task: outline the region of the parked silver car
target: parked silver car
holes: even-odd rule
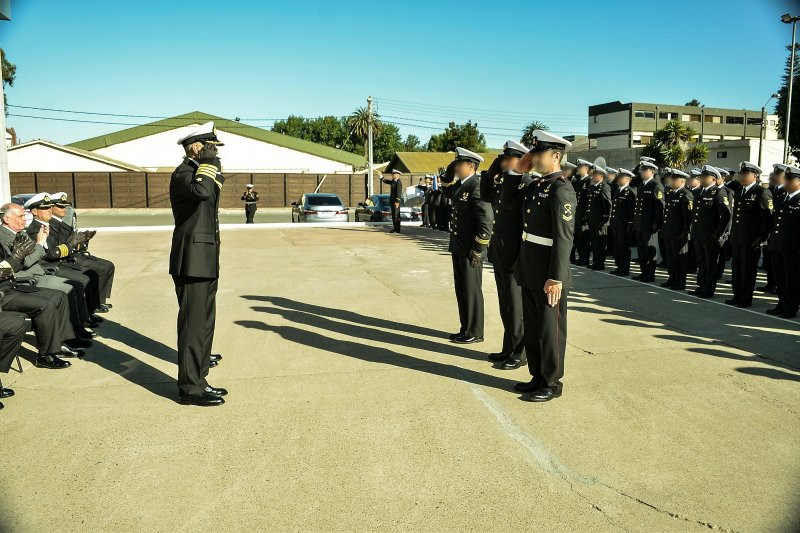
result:
[[[292,202],[292,222],[348,222],[348,208],[344,206],[342,201],[338,195],[327,193],[311,193],[304,194],[298,202]]]

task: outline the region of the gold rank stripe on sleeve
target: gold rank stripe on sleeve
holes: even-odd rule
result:
[[[210,164],[206,164],[204,163],[199,166],[195,174],[197,176],[201,176],[208,177],[216,181],[216,176],[217,170],[215,166]]]
[[[222,187],[222,183],[218,180],[216,178],[216,174],[211,178],[218,187],[220,190]]]
[[[60,257],[67,257],[69,254],[69,248],[64,244],[60,244],[59,246],[58,244],[58,249]]]
[[[487,239],[482,239],[476,235],[475,240],[478,244],[484,245],[488,245],[490,241]]]

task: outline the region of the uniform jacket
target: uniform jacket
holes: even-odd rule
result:
[[[44,247],[45,255],[39,260],[45,264],[56,264],[68,259],[76,251],[66,244],[65,240],[62,241],[60,234],[54,227],[54,219],[50,224],[50,230]],[[26,230],[31,239],[35,240],[40,228],[43,223],[38,220],[34,219]]]
[[[400,201],[402,194],[403,189],[401,180],[399,178],[392,181],[390,185],[390,203],[393,204]]]
[[[731,216],[730,204],[726,190],[713,184],[708,190],[701,192],[694,204],[694,214],[690,232],[692,240],[719,240],[725,238],[729,232]]]
[[[174,276],[185,276],[211,279],[219,277],[219,257],[220,243],[218,209],[220,188],[210,176],[202,174],[209,167],[200,165],[195,161],[187,158],[172,172],[169,194],[175,225],[170,256],[169,273]],[[217,182],[222,176],[217,174]],[[202,173],[197,173],[200,166]]]
[[[590,229],[597,230],[607,227],[609,222],[612,204],[611,199],[611,188],[607,181],[604,180],[597,184],[592,183],[589,187],[587,197],[587,215],[586,219]]]
[[[735,201],[733,209],[730,236],[731,244],[757,246],[766,241],[769,235],[772,225],[773,200],[770,191],[756,182],[745,193],[745,187],[740,187],[735,193]]]
[[[588,194],[591,183],[591,177],[587,175],[583,177],[577,176],[573,183],[573,189],[576,196],[575,217],[575,224],[580,231],[580,227],[586,224],[586,216],[588,204]]]
[[[560,171],[533,181],[519,188],[520,176],[510,176],[505,179],[514,178],[503,186],[513,189],[516,185],[522,198],[523,231],[538,239],[552,240],[551,245],[537,243],[530,239],[522,242],[514,270],[518,282],[521,286],[540,292],[548,279],[561,281],[563,289],[567,290],[571,285],[571,275],[569,257],[573,242],[577,197],[572,185],[563,179]]]
[[[632,230],[633,226],[633,219],[636,201],[636,190],[628,184],[624,189],[615,191],[612,201],[612,206],[610,216],[610,227],[618,231],[625,231]]]
[[[637,199],[634,212],[634,231],[653,234],[657,232],[660,228],[663,220],[664,198],[664,190],[663,186],[655,177],[645,183],[640,184],[637,191]]]
[[[665,203],[664,216],[661,232],[664,239],[673,239],[686,244],[690,230],[693,217],[694,197],[693,193],[684,187],[678,190],[671,190],[667,196]]]
[[[785,195],[781,205],[775,209],[774,222],[769,238],[768,251],[788,255],[792,254],[796,255],[800,254],[800,193],[796,193],[791,199],[787,199]]]
[[[256,191],[248,192],[247,191],[242,195],[241,200],[247,202],[254,202],[254,203],[259,201],[259,196],[257,192]]]
[[[466,257],[472,249],[483,251],[489,243],[493,221],[493,215],[491,205],[480,198],[479,175],[474,175],[462,182],[451,185],[446,190],[452,201],[451,209],[449,251],[456,255]]]
[[[485,201],[490,203],[493,209],[494,221],[488,252],[488,259],[495,267],[507,273],[512,271],[520,248],[523,224],[522,215],[522,200],[521,195],[515,193],[507,196],[503,204],[503,186],[507,173],[503,172],[498,184],[494,179],[487,176],[481,176],[481,198]],[[529,176],[523,176],[523,183],[527,184],[532,180]]]

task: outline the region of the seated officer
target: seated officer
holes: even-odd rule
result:
[[[29,209],[34,218],[26,230],[31,239],[36,239],[42,226],[47,237],[42,244],[46,255],[39,261],[46,270],[52,270],[56,276],[80,282],[84,287],[86,301],[89,311],[101,310],[100,295],[99,289],[100,285],[99,277],[97,273],[78,264],[73,257],[76,247],[84,243],[88,236],[84,233],[75,233],[68,238],[66,242],[62,242],[57,234],[51,229],[50,224],[52,217],[52,200],[48,193],[39,193],[25,202],[25,207]],[[96,317],[95,321],[100,322]]]
[[[86,304],[84,287],[80,282],[49,274],[43,269],[39,262],[45,255],[45,251],[42,246],[46,241],[45,227],[41,226],[36,236],[35,250],[24,259],[20,270],[15,273],[16,282],[54,289],[66,294],[69,302],[70,318],[76,337],[88,339],[97,336],[95,332],[87,328],[98,327],[98,323],[93,321]],[[13,203],[2,206],[2,227],[0,227],[0,246],[9,253],[17,234],[25,230],[25,215],[22,207]]]
[[[27,330],[27,326],[24,319],[20,316],[12,312],[0,312],[0,373],[7,373],[10,368],[14,358],[19,352],[23,338]],[[5,399],[15,395],[12,389],[4,388],[0,381],[0,399]],[[0,411],[4,407],[2,402],[0,402]],[[11,269],[4,269],[8,271]]]
[[[111,296],[115,267],[111,261],[92,255],[88,251],[88,243],[94,236],[96,232],[79,232],[88,234],[88,240],[83,244],[79,245],[73,257],[79,265],[94,271],[98,273],[100,284],[100,312],[106,312],[113,306],[105,301]],[[61,242],[66,242],[73,235],[77,233],[74,228],[63,221],[67,209],[70,205],[65,192],[59,192],[52,195],[53,202],[50,229],[58,235]]]
[[[66,346],[67,338],[74,348],[88,347],[92,342],[80,339],[73,339],[74,334],[69,321],[67,298],[63,293],[50,289],[32,286],[18,285],[11,277],[14,270],[19,270],[25,257],[35,249],[35,244],[23,233],[19,233],[11,247],[11,251],[8,255],[5,250],[0,247],[0,267],[6,268],[3,272],[4,279],[0,283],[0,308],[4,311],[15,311],[26,315],[31,318],[35,334],[38,353],[35,363],[38,367],[58,369],[70,366],[68,362],[59,359],[58,355],[78,356],[83,354]]]

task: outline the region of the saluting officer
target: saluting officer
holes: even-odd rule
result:
[[[620,276],[629,276],[631,257],[629,238],[633,235],[633,219],[636,202],[636,190],[630,186],[630,181],[634,176],[632,172],[620,167],[617,178],[617,187],[613,194],[609,227],[613,242],[612,250],[616,268],[609,273]]]
[[[390,190],[390,195],[389,200],[391,208],[391,213],[393,225],[392,233],[400,233],[401,231],[400,209],[401,205],[402,187],[402,183],[400,179],[401,172],[394,168],[391,173],[391,179],[389,180]]]
[[[221,189],[224,182],[217,147],[223,144],[217,140],[213,122],[207,122],[177,142],[185,149],[185,158],[172,174],[170,184],[170,200],[175,223],[170,257],[169,272],[174,281],[179,310],[177,322],[178,340],[178,379],[179,399],[180,403],[207,406],[224,404],[223,396],[227,394],[226,389],[210,387],[205,378],[210,364],[216,312],[215,302],[218,282],[220,242],[218,212]]]
[[[247,184],[245,193],[242,196],[241,200],[245,202],[246,224],[253,224],[259,198],[258,192],[254,191],[254,184]]]
[[[634,228],[640,272],[634,279],[646,282],[651,282],[655,280],[657,234],[660,229],[663,219],[664,197],[664,186],[654,177],[659,168],[650,161],[642,160],[639,165],[639,174],[642,181],[638,188],[634,217]]]
[[[716,180],[720,178],[720,173],[716,168],[710,165],[703,165],[700,178],[702,189],[694,205],[694,215],[690,231],[691,239],[694,244],[696,261],[698,266],[697,279],[697,288],[692,291],[693,294],[702,298],[712,298],[716,289],[717,279],[716,272],[721,246],[725,241],[729,232],[731,215],[730,204],[726,191],[718,187]]]
[[[513,269],[519,251],[523,226],[520,195],[515,194],[502,199],[502,185],[508,171],[515,168],[517,162],[528,150],[525,146],[511,139],[504,144],[503,151],[481,177],[480,191],[482,200],[491,203],[494,215],[494,223],[488,250],[488,259],[492,263],[497,290],[500,315],[504,328],[503,343],[500,352],[489,354],[489,360],[498,363],[498,368],[510,370],[525,364],[522,300],[521,289],[514,276]]]
[[[728,199],[730,209],[732,213],[735,205],[735,190],[738,182],[730,180],[730,172],[724,168],[716,167],[720,174],[716,181],[719,189],[724,191]],[[724,240],[721,245],[718,260],[716,275],[718,281],[722,278],[728,260],[731,259],[731,244],[729,240],[730,234],[730,226],[727,233],[724,236]]]
[[[573,176],[577,167],[574,163],[568,162],[564,162],[562,166],[562,170],[564,178],[571,182]]]
[[[515,190],[523,196],[523,235],[515,272],[522,289],[523,303],[525,349],[532,378],[530,382],[516,383],[515,390],[522,393],[524,401],[543,402],[559,397],[562,393],[567,329],[567,297],[571,284],[569,256],[574,232],[576,196],[573,187],[563,176],[560,167],[565,152],[571,145],[570,141],[541,130],[534,130],[532,148],[518,163],[514,173],[510,173],[505,179],[503,194],[513,194]],[[521,174],[532,169],[543,176],[520,189]]]
[[[450,182],[445,193],[452,200],[449,248],[452,259],[455,289],[461,326],[458,332],[450,335],[451,341],[461,344],[482,342],[484,335],[484,303],[482,291],[482,279],[483,261],[490,239],[493,217],[491,205],[480,198],[479,178],[476,174],[477,166],[484,160],[479,154],[457,146],[455,159],[451,164],[450,170],[453,175],[445,178]]]
[[[769,239],[768,247],[772,257],[772,263],[775,275],[779,302],[776,307],[766,312],[772,315],[778,315],[784,318],[793,318],[797,315],[800,304],[800,168],[793,166],[787,166],[785,170],[784,194],[779,205],[775,209],[774,223]]]
[[[589,227],[592,255],[592,263],[590,267],[593,270],[604,270],[607,251],[607,243],[608,227],[611,209],[611,188],[606,178],[608,173],[604,167],[596,166],[592,169],[591,184],[588,190],[587,199],[587,209],[586,222]]]
[[[761,246],[767,241],[772,225],[773,200],[770,191],[758,183],[762,169],[751,162],[745,161],[740,164],[738,176],[739,187],[737,191],[733,210],[730,237],[732,260],[732,277],[733,299],[726,300],[726,304],[744,308],[751,306],[756,279]]]
[[[578,159],[576,173],[572,180],[573,187],[577,200],[577,206],[575,207],[574,242],[576,257],[575,264],[581,266],[589,266],[590,241],[590,233],[586,219],[589,188],[591,184],[590,169],[595,166],[591,163],[583,159]]]
[[[667,262],[668,278],[661,286],[675,290],[685,290],[686,284],[689,242],[689,236],[692,220],[692,215],[694,196],[685,186],[686,180],[690,175],[677,169],[670,169],[671,181],[671,189],[667,196],[665,204],[663,225],[661,231],[665,246],[665,257]]]

